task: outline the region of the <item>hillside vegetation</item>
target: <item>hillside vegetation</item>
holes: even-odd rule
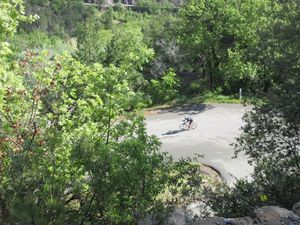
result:
[[[79,0],[1,0],[0,6],[0,224],[51,224],[55,225],[70,224],[86,225],[97,224],[136,224],[150,214],[159,225],[175,206],[185,206],[196,200],[204,202],[209,212],[215,215],[236,217],[250,215],[256,207],[273,204],[290,209],[300,198],[300,41],[300,1],[246,0],[192,0],[181,2],[143,0],[136,3],[136,7],[125,7],[119,3],[105,8],[98,4],[85,4]],[[186,159],[175,162],[170,156],[160,151],[160,141],[155,137],[147,135],[144,119],[138,111],[143,108],[180,99],[231,98],[237,98],[240,87],[245,95],[253,98],[254,109],[244,117],[245,124],[241,135],[235,142],[236,154],[245,153],[255,169],[251,181],[240,180],[231,188],[223,184],[216,184],[199,172],[199,166]]]

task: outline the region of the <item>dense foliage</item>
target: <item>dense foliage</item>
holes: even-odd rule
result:
[[[134,220],[135,213],[142,213],[154,203],[154,198],[161,190],[165,181],[162,179],[163,171],[158,175],[154,171],[162,169],[166,163],[162,154],[158,152],[158,143],[156,139],[147,137],[142,121],[137,117],[119,120],[122,113],[134,99],[134,92],[130,91],[128,84],[123,78],[125,72],[115,67],[103,68],[100,64],[89,68],[70,58],[60,57],[50,62],[44,61],[45,55],[38,56],[29,51],[21,62],[13,77],[3,76],[1,81],[1,116],[1,146],[4,156],[2,163],[4,166],[1,178],[3,198],[4,204],[9,203],[4,209],[8,210],[12,221],[25,221],[29,219],[39,224],[61,224],[63,220],[74,225],[79,218],[71,216],[75,212],[83,216],[82,220],[93,220],[105,223],[118,223],[119,218],[126,218],[130,221]],[[90,215],[96,206],[98,215]],[[29,208],[28,212],[24,212],[22,208]],[[124,211],[124,206],[129,211]]]
[[[102,1],[97,4],[85,4],[79,0],[26,0],[26,15],[23,0],[1,0],[0,6],[0,224],[136,224],[147,215],[155,215],[157,223],[162,222],[159,217],[175,205],[183,205],[202,198],[202,177],[198,173],[198,167],[186,161],[173,162],[171,158],[159,151],[160,142],[155,138],[147,135],[143,117],[139,115],[138,110],[149,105],[166,103],[183,95],[209,96],[221,94],[234,95],[242,87],[248,95],[255,94],[259,101],[252,111],[246,115],[242,134],[235,145],[236,153],[244,152],[255,167],[252,181],[238,181],[234,187],[219,186],[207,191],[207,204],[215,213],[225,216],[245,216],[258,206],[268,204],[279,205],[290,208],[299,198],[300,158],[299,154],[300,142],[299,100],[300,86],[299,72],[300,1],[286,1],[190,0],[184,3],[180,1],[137,1],[136,7],[127,8],[120,4],[100,10]],[[165,199],[169,192],[173,196],[169,199]],[[39,13],[39,19],[35,16],[28,16]]]
[[[299,98],[300,82],[299,78],[300,70],[300,57],[299,53],[300,47],[298,38],[300,33],[299,26],[300,12],[299,7],[300,1],[285,3],[278,14],[277,22],[273,24],[273,34],[268,37],[268,41],[264,47],[264,55],[274,56],[267,59],[259,59],[263,68],[262,72],[267,76],[270,74],[276,79],[269,91],[265,94],[263,103],[256,105],[254,109],[244,117],[245,123],[241,137],[237,139],[236,147],[236,154],[243,152],[249,157],[249,161],[254,165],[255,170],[252,176],[253,181],[238,182],[233,189],[222,188],[218,191],[222,194],[216,196],[215,193],[210,193],[211,205],[220,215],[243,216],[252,212],[254,208],[260,205],[279,205],[290,209],[300,198],[299,186],[300,180],[300,117]],[[233,203],[237,207],[231,207]]]
[[[237,1],[233,0],[229,1],[218,0],[194,1],[191,0],[181,11],[181,19],[179,39],[183,46],[189,60],[188,66],[194,71],[199,73],[202,80],[208,88],[212,89],[220,87],[228,94],[235,92],[241,87],[248,90],[257,77],[258,69],[257,61],[251,61],[251,57],[252,51],[257,51],[256,48],[260,42],[261,34],[273,21],[272,14],[276,8],[274,1]]]
[[[81,0],[28,0],[25,5],[27,13],[32,14],[38,14],[40,18],[31,25],[26,24],[22,24],[21,29],[27,31],[33,31],[38,30],[59,36],[64,37],[74,36],[78,25],[84,22],[88,18],[97,12],[93,8],[87,7],[83,5]]]
[[[136,76],[140,76],[140,69],[153,55],[153,51],[141,43],[142,36],[139,29],[133,28],[125,34],[118,30],[113,34],[116,39],[131,41],[140,41],[141,45],[126,45],[118,51],[121,42],[110,44],[112,56],[109,63],[99,60],[103,64],[86,61],[85,55],[77,55],[83,62],[78,61],[68,54],[55,54],[44,51],[25,50],[14,54],[7,46],[7,50],[12,56],[5,54],[1,58],[8,57],[5,65],[1,63],[0,93],[0,224],[136,224],[148,215],[153,215],[159,221],[158,215],[163,217],[175,203],[172,198],[167,200],[163,194],[169,189],[178,196],[182,190],[177,190],[183,177],[189,181],[198,168],[185,161],[174,162],[166,154],[159,151],[160,144],[156,137],[147,135],[143,117],[136,111],[144,104],[137,89]],[[22,15],[21,1],[15,5],[7,2],[0,12],[7,20],[16,22],[3,26],[1,34],[13,36],[19,19],[23,21],[29,19]],[[203,178],[198,175],[199,179],[192,182],[199,187]],[[193,185],[183,185],[182,194],[188,188]],[[192,196],[185,194],[186,203]],[[169,76],[176,75],[170,71]],[[0,40],[4,44],[4,38]]]
[[[104,65],[112,64],[117,65],[126,60],[134,61],[135,53],[149,49],[154,49],[154,58],[136,71],[141,75],[137,84],[140,87],[147,84],[142,79],[149,81],[161,77],[171,69],[181,78],[179,87],[173,91],[178,91],[182,95],[202,95],[209,91],[227,95],[237,95],[239,88],[243,88],[245,95],[257,95],[262,89],[265,93],[272,86],[273,82],[281,82],[271,70],[267,71],[266,63],[277,55],[270,50],[278,44],[272,36],[276,28],[273,24],[284,24],[287,18],[280,19],[280,13],[286,10],[286,4],[275,1],[230,1],[214,0],[188,1],[184,4],[176,2],[137,1],[136,6],[128,9],[119,4],[100,12],[95,5],[84,4],[83,1],[32,1],[27,1],[28,13],[40,12],[40,19],[36,21],[34,25],[22,25],[20,30],[37,32],[30,36],[22,33],[15,42],[18,50],[25,49],[28,41],[27,46],[33,48],[41,48],[41,39],[46,43],[52,42],[54,51],[59,52],[59,49],[64,49],[72,53],[76,50],[76,56],[82,63],[100,63]],[[50,42],[43,38],[49,34],[54,34],[62,39],[63,44],[49,36]],[[169,10],[169,8],[180,5],[180,9]],[[98,5],[105,4],[98,0]],[[46,44],[42,47],[52,48]],[[44,9],[48,13],[41,13]],[[37,36],[35,42],[33,36]]]

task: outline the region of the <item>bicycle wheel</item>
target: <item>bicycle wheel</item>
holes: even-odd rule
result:
[[[195,129],[197,126],[197,124],[196,123],[192,123],[189,128],[191,129]]]
[[[188,125],[185,123],[181,123],[183,124],[180,124],[179,128],[182,130],[184,130],[188,129]]]

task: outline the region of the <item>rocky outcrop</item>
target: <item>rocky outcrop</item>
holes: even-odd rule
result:
[[[294,212],[288,210],[277,206],[266,206],[256,209],[253,217],[234,218],[214,217],[210,218],[202,219],[192,222],[195,218],[195,214],[192,213],[190,214],[182,208],[177,208],[163,224],[166,225],[300,225],[300,216],[295,213],[299,213],[300,205],[300,201],[293,206]],[[145,225],[158,224],[149,217],[144,220],[140,221],[139,225]],[[193,211],[192,205],[188,210],[189,211]]]
[[[255,218],[246,217],[244,218],[209,218],[192,223],[192,225],[300,225],[300,217],[296,214],[293,212],[286,209],[275,206],[264,206],[266,207],[262,207],[255,210]],[[298,205],[298,203],[294,206],[296,210],[299,210],[300,202]]]
[[[286,224],[288,225],[293,224],[298,225],[300,224],[300,220],[299,216],[294,213],[293,212],[286,209],[275,206],[264,206],[266,207],[259,208],[255,210],[255,212],[257,219],[260,224],[269,225],[279,225]]]

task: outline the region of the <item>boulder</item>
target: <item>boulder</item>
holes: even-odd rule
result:
[[[256,216],[259,223],[259,224],[268,225],[279,225],[288,224],[286,225],[292,224],[296,225],[300,224],[300,220],[299,216],[294,213],[293,212],[286,209],[275,206],[267,206],[256,209],[255,212]]]
[[[300,201],[298,202],[294,205],[292,209],[295,214],[299,216],[300,216]]]

